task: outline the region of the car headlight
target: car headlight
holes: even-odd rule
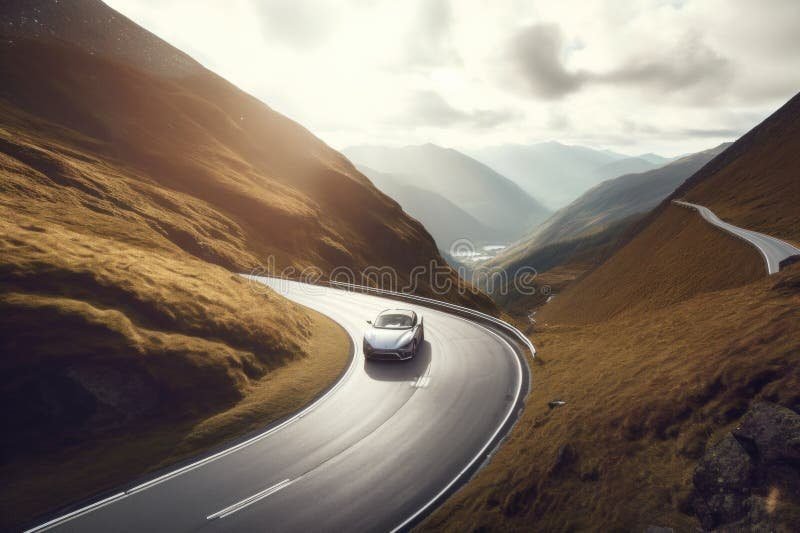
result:
[[[412,339],[405,345],[400,348],[400,350],[405,351],[410,351],[412,347],[414,340],[412,336]]]
[[[365,353],[369,353],[373,350],[372,346],[368,343],[366,339],[364,339],[363,342],[363,352]]]

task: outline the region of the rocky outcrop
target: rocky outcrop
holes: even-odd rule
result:
[[[743,418],[739,426],[733,431],[733,435],[748,448],[758,454],[758,459],[764,463],[787,462],[800,464],[800,415],[789,409],[771,403],[759,402],[753,405]]]
[[[726,531],[752,530],[759,531],[789,531],[796,512],[800,507],[800,501],[796,501],[800,492],[800,415],[789,409],[768,402],[756,402],[747,411],[736,429],[726,435],[706,452],[697,466],[693,477],[694,489],[694,509],[704,529]]]
[[[754,466],[750,456],[733,435],[729,434],[709,449],[698,465],[693,478],[695,489],[698,496],[695,503],[695,510],[704,528],[711,529],[721,524],[741,519],[747,512],[746,501],[749,496],[754,472]]]

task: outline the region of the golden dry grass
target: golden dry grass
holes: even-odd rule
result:
[[[600,323],[578,326],[561,324],[538,328],[532,336],[539,352],[533,367],[533,386],[525,412],[510,437],[490,463],[477,477],[421,526],[426,530],[464,531],[468,529],[558,531],[568,530],[639,531],[651,524],[666,525],[683,532],[698,527],[695,518],[683,512],[694,466],[706,446],[734,424],[753,398],[761,398],[791,406],[800,406],[800,281],[800,265],[781,274],[732,289],[705,292],[674,305],[641,313],[628,313]],[[570,445],[575,459],[555,465],[560,447]],[[558,398],[567,401],[566,406],[550,410],[546,402]]]
[[[536,275],[534,282],[537,289],[533,295],[524,295],[512,291],[504,297],[499,295],[494,296],[498,304],[502,306],[503,310],[515,319],[525,322],[529,320],[529,316],[532,311],[538,311],[547,301],[551,295],[555,298],[571,284],[591,269],[593,265],[583,263],[579,261],[570,261],[565,264],[557,266]]]
[[[432,260],[444,265],[433,240],[421,224],[404,213],[398,204],[379,192],[348,160],[300,126],[209,71],[202,70],[181,76],[161,76],[124,62],[53,40],[12,37],[0,49],[0,76],[4,81],[0,101],[0,150],[27,168],[27,186],[12,192],[59,205],[57,217],[79,224],[86,214],[102,223],[82,224],[101,233],[134,224],[149,226],[174,245],[199,258],[234,269],[248,270],[274,256],[277,268],[314,266],[326,273],[339,266],[359,271],[369,265],[394,267],[404,282],[414,267]],[[472,290],[464,297],[451,290],[448,298],[491,309],[488,298]],[[426,279],[419,290],[431,294]],[[163,54],[173,49],[161,43]],[[451,282],[458,283],[457,275],[450,273]]]
[[[604,263],[558,296],[539,313],[539,321],[580,324],[605,320],[620,314],[644,313],[680,302],[701,293],[743,285],[767,275],[763,261],[757,250],[729,234],[707,223],[697,213],[678,206],[667,205],[654,221]]]
[[[29,519],[35,514],[92,493],[212,445],[303,405],[314,393],[328,384],[342,367],[349,346],[339,338],[328,353],[314,340],[336,326],[260,286],[256,287],[228,270],[201,260],[150,235],[150,246],[101,236],[76,224],[69,226],[47,220],[64,215],[55,211],[49,216],[29,216],[4,205],[0,207],[0,271],[3,280],[0,293],[0,368],[3,374],[0,405],[6,433],[2,443],[3,527]],[[148,234],[132,223],[131,233]],[[7,173],[5,184],[12,184],[16,175]],[[27,207],[47,210],[32,200]],[[68,201],[61,201],[62,210],[69,211]],[[1,196],[5,202],[17,197]]]
[[[686,532],[700,526],[688,501],[694,468],[708,445],[734,426],[753,400],[763,399],[796,409],[800,407],[800,266],[794,264],[775,276],[766,276],[762,258],[754,248],[703,221],[699,214],[665,203],[638,225],[620,249],[593,271],[568,283],[568,288],[540,310],[532,337],[539,351],[533,369],[533,385],[527,408],[510,438],[476,479],[435,513],[420,529],[459,531],[463,529],[561,531],[569,530],[636,531],[655,524]],[[770,214],[772,198],[763,198],[760,205],[739,206],[741,221],[766,221],[758,229],[774,228],[778,235],[791,236],[798,206],[775,198],[777,214]],[[753,179],[752,189],[787,195],[783,173],[775,186]],[[796,496],[783,494],[778,505],[799,508]],[[746,174],[755,177],[760,171],[756,153]],[[565,406],[550,410],[546,402],[557,398],[567,402]],[[713,193],[707,189],[703,204],[712,205]],[[726,170],[717,161],[709,175]],[[734,185],[746,190],[745,182]],[[683,192],[692,197],[692,187]]]

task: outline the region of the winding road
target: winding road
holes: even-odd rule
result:
[[[672,200],[675,204],[697,210],[706,221],[744,240],[757,248],[765,259],[767,271],[770,275],[778,272],[782,261],[793,256],[800,255],[800,249],[777,238],[761,233],[735,226],[722,220],[707,207],[679,200]]]
[[[317,310],[339,323],[352,338],[355,350],[351,364],[339,382],[322,397],[299,414],[234,447],[115,494],[32,529],[87,532],[128,531],[385,531],[408,528],[443,500],[483,463],[516,419],[528,387],[528,373],[523,352],[499,332],[450,313],[382,297],[276,279],[257,278],[290,299]],[[412,308],[425,315],[426,341],[413,361],[395,363],[365,362],[360,344],[366,320],[389,307]]]

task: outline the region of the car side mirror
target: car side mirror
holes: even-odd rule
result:
[[[368,324],[372,324],[372,321],[371,320],[367,320],[366,323]]]

